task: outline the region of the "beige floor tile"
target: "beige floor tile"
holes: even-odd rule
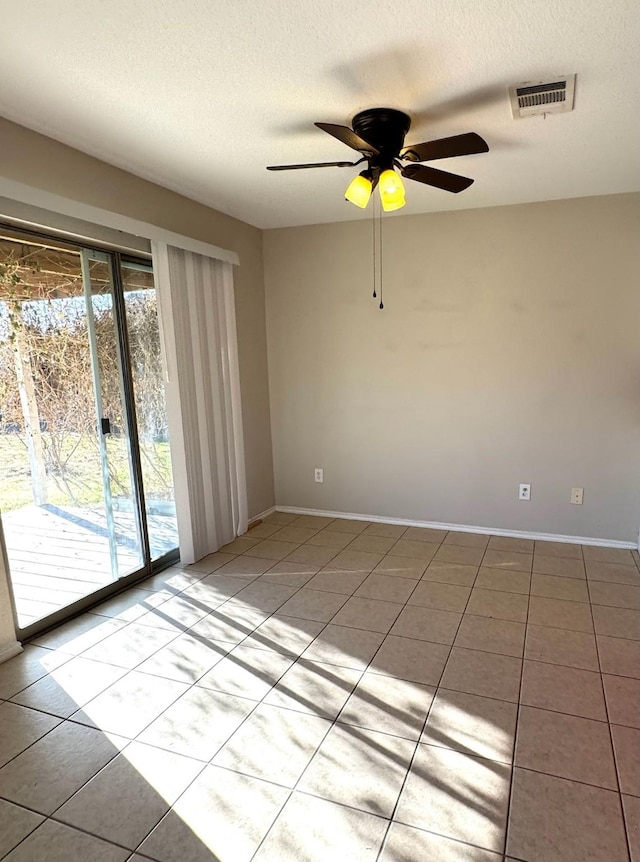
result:
[[[506,537],[502,536],[491,536],[488,545],[488,549],[506,551],[510,552],[515,551],[521,553],[532,554],[534,551],[534,541],[530,539]]]
[[[631,862],[640,862],[640,799],[632,796],[623,795],[622,798],[625,821],[626,821],[628,839],[631,858]]]
[[[403,535],[402,539],[397,540],[389,552],[392,555],[407,557],[419,560],[425,563],[429,563],[433,558],[440,546],[436,543],[405,539]]]
[[[416,581],[412,579],[396,577],[389,577],[379,574],[371,573],[362,583],[356,591],[355,595],[359,597],[371,598],[385,601],[405,603],[416,587]]]
[[[583,862],[587,859],[597,862],[628,862],[621,808],[618,795],[609,790],[517,768],[514,772],[513,789],[507,846],[507,852],[519,859],[554,862]]]
[[[267,559],[255,557],[248,555],[243,555],[235,558],[217,570],[216,574],[221,575],[229,575],[238,578],[242,577],[253,578],[264,573],[274,566],[274,561]]]
[[[119,679],[126,673],[125,669],[90,660],[80,656],[74,658],[14,696],[13,701],[34,709],[53,714],[62,718],[67,718],[78,709]]]
[[[397,539],[401,537],[406,532],[407,527],[402,525],[379,523],[371,523],[364,531],[365,534],[392,538]]]
[[[273,539],[265,539],[260,542],[251,549],[251,555],[258,558],[263,558],[278,561],[283,559],[298,547],[300,543]]]
[[[464,615],[454,642],[456,647],[479,650],[522,658],[524,649],[525,625],[522,623],[480,616]]]
[[[474,584],[478,571],[478,566],[461,563],[441,561],[432,561],[422,576],[422,580],[470,587]],[[464,548],[461,550],[468,550]]]
[[[141,854],[149,854],[155,861],[164,862],[212,862],[216,860],[239,862],[249,862],[266,834],[290,793],[288,789],[214,766],[207,766],[138,849]]]
[[[369,671],[429,685],[437,685],[441,676],[451,648],[446,645],[388,635],[369,666]]]
[[[401,604],[354,596],[348,599],[332,620],[332,624],[377,632],[388,633],[403,607]]]
[[[223,692],[253,700],[261,700],[293,663],[295,657],[275,651],[253,648],[249,645],[241,644],[219,662],[197,682],[197,686]]]
[[[379,862],[417,862],[417,860],[433,860],[433,862],[502,862],[502,856],[489,851],[398,823],[393,822],[389,831]]]
[[[365,572],[332,571],[331,569],[318,572],[305,586],[309,589],[337,593],[346,596],[352,595],[362,582],[366,579],[367,575]]]
[[[564,600],[540,597],[532,595],[530,598],[528,619],[530,624],[541,625],[590,633],[594,631],[590,606],[588,604]]]
[[[611,724],[611,730],[618,771],[621,792],[640,797],[640,729]]]
[[[335,557],[341,550],[335,547],[327,547],[304,544],[288,555],[287,561],[292,562],[315,566],[319,569]]]
[[[61,664],[64,660],[64,654],[73,655],[79,655],[95,644],[100,642],[114,633],[119,631],[127,624],[123,621],[105,618],[97,615],[85,614],[49,632],[34,639],[31,644],[46,647],[50,650],[55,650],[61,654],[57,659],[57,664]],[[21,655],[10,661],[15,662]]]
[[[124,629],[118,631],[86,650],[82,657],[89,659],[107,663],[125,669],[132,669],[177,637],[180,632],[168,630],[160,627],[131,623]]]
[[[589,593],[586,580],[576,578],[564,577],[534,573],[532,577],[531,588],[531,595],[535,596],[589,603]]]
[[[354,535],[329,529],[325,529],[313,534],[311,538],[306,541],[308,545],[333,548],[342,550],[354,541]]]
[[[263,523],[265,522],[250,527],[245,535],[249,538],[255,538],[262,539],[271,537],[277,532],[284,528],[278,524],[272,523]]]
[[[200,560],[188,566],[184,567],[185,572],[202,572],[206,574],[210,574],[222,567],[226,563],[231,561],[235,555],[222,552],[216,552],[206,556]],[[248,538],[258,538],[258,536],[253,534]]]
[[[552,556],[546,557],[541,554],[535,553],[533,563],[533,573],[552,575],[558,577],[581,579],[585,579],[585,569],[583,561],[581,559],[565,557],[556,557]]]
[[[296,657],[303,653],[307,647],[324,628],[325,623],[309,620],[298,619],[293,617],[274,615],[261,625],[245,640],[244,645],[257,649],[273,650]]]
[[[429,830],[447,837],[473,843],[483,848],[498,851],[502,849],[509,797],[510,765],[496,761],[478,758],[448,749],[430,745],[420,744],[401,795],[395,819],[405,824]],[[455,795],[450,789],[455,788]]]
[[[603,582],[633,585],[640,586],[640,573],[636,567],[605,562],[587,561],[586,566],[587,578],[591,580],[603,581]]]
[[[48,820],[37,829],[7,857],[7,862],[32,862],[45,859],[49,862],[84,862],[89,859],[93,862],[125,862],[129,857],[129,851],[121,848],[62,824]]]
[[[131,588],[92,609],[89,613],[128,622],[134,621],[145,615],[152,607],[156,607],[172,596],[170,592],[165,593],[133,588]]]
[[[185,757],[135,742],[133,742],[83,787],[56,812],[56,819],[96,836],[135,849],[202,769],[202,764]]]
[[[608,723],[522,705],[520,710],[518,725],[518,738],[515,756],[515,765],[541,772],[617,791],[617,782]]]
[[[467,566],[473,566],[477,568],[480,564],[485,553],[484,547],[474,547],[455,545],[445,543],[441,545],[434,558],[436,562],[443,562],[454,563]]]
[[[428,542],[434,544],[439,544],[446,538],[448,531],[444,529],[417,527],[411,527],[403,534],[403,538],[408,540]]]
[[[263,523],[270,525],[274,524],[276,525],[285,526],[301,520],[300,515],[276,511],[262,519]]]
[[[628,609],[592,605],[593,618],[596,634],[634,640],[640,640],[640,611]]]
[[[179,636],[157,652],[137,667],[138,671],[169,679],[187,683],[193,683],[209,670],[233,648],[233,644],[229,643],[210,641],[198,638],[191,634],[187,633]]]
[[[309,764],[298,784],[297,789],[328,800],[387,817],[391,815],[401,788],[415,748],[415,742],[366,729],[342,725],[334,725]],[[377,777],[372,781],[372,774]]]
[[[426,563],[412,558],[402,557],[394,555],[386,555],[374,570],[374,573],[384,575],[390,577],[398,577],[416,580],[420,579],[426,568]]]
[[[331,721],[292,710],[266,705],[259,705],[214,757],[212,763],[252,777],[260,778],[291,788],[295,785],[331,726]]]
[[[422,736],[422,742],[455,750],[463,753],[508,763],[512,761],[517,712],[517,704],[441,688],[438,691]]]
[[[250,634],[268,618],[269,614],[255,608],[226,603],[191,627],[187,633],[206,642],[215,642],[237,644]]]
[[[364,521],[338,518],[331,522],[331,530],[334,531],[349,533],[355,535],[362,533],[365,529],[371,525],[369,521]]]
[[[381,562],[383,555],[380,553],[373,553],[362,551],[353,551],[348,548],[334,557],[324,568],[325,571],[348,572],[355,572],[370,573]]]
[[[422,580],[415,588],[408,601],[408,605],[413,605],[462,613],[465,609],[471,591],[469,587],[452,584],[443,584],[438,582]]]
[[[606,721],[603,693],[599,674],[584,670],[525,660],[523,672],[521,700],[522,704],[570,714],[602,721]]]
[[[582,560],[583,556],[582,550],[582,546],[578,544],[550,541],[535,540],[535,554],[539,554],[548,557],[554,556],[559,557],[567,557]]]
[[[94,729],[68,722],[64,722],[0,769],[0,796],[44,814],[50,814],[54,811],[114,757],[118,754],[118,748],[106,735]]]
[[[610,723],[640,728],[640,680],[603,674],[603,681]]]
[[[265,703],[331,719],[337,716],[363,673],[359,670],[311,661],[301,658],[289,669],[264,699]]]
[[[589,562],[593,561],[620,564],[625,564],[631,566],[635,565],[631,550],[585,545],[583,548],[584,559]]]
[[[520,571],[530,573],[532,565],[532,554],[527,554],[516,551],[508,551],[496,550],[488,547],[483,557],[482,562],[483,567],[497,568],[501,570]]]
[[[303,654],[305,659],[330,664],[334,664],[359,670],[364,670],[376,653],[385,637],[383,633],[329,624],[310,645]]]
[[[440,684],[445,688],[517,703],[519,694],[522,660],[513,657],[453,647]]]
[[[367,672],[361,678],[338,718],[337,722],[395,735],[417,741],[420,737],[423,726],[433,699],[435,689],[421,684],[374,673]]]
[[[293,793],[254,858],[253,862],[333,862],[340,860],[351,862],[375,862],[387,827],[387,820],[371,814],[301,793]]]
[[[311,528],[317,531],[327,528],[335,519],[330,517],[310,515],[301,515],[296,519],[295,524],[296,527]]]
[[[487,547],[490,537],[489,535],[472,533],[468,533],[460,531],[449,531],[444,541],[444,545],[453,545],[474,548],[483,550]]]
[[[60,718],[4,701],[0,706],[0,766],[2,766],[46,734],[60,723]]]
[[[262,540],[258,538],[252,538],[247,535],[242,537],[237,538],[231,542],[221,547],[220,550],[222,553],[233,554],[243,554],[249,551]]]
[[[350,550],[355,550],[381,554],[386,554],[394,545],[396,540],[392,538],[369,535],[361,535],[353,539],[349,546]]]
[[[527,622],[528,597],[521,594],[497,590],[482,589],[476,586],[472,592],[465,613],[519,622]]]
[[[228,600],[228,605],[240,604],[257,609],[266,613],[272,613],[276,610],[297,592],[297,588],[288,585],[265,582],[258,578]]]
[[[198,563],[181,568],[171,567],[138,583],[138,588],[148,591],[159,593],[161,597],[168,598],[179,593],[187,587],[192,586],[211,573],[206,570],[210,567],[197,568]],[[224,557],[224,562],[220,563],[219,568],[226,563],[235,559],[235,555],[217,553],[216,557]]]
[[[592,634],[529,624],[527,628],[525,643],[525,658],[533,660],[593,671],[599,670],[595,639]]]
[[[279,609],[279,613],[282,615],[318,621],[327,622],[332,618],[347,600],[347,596],[334,593],[309,589],[305,587],[298,592]]]
[[[292,562],[286,560],[278,563],[260,577],[261,582],[270,583],[283,584],[299,588],[306,584],[313,576],[319,570],[320,566]]]
[[[429,641],[437,643],[452,644],[454,640],[462,615],[459,613],[407,605],[400,614],[391,631],[395,635]]]
[[[139,626],[150,626],[172,632],[176,635],[190,627],[208,614],[211,609],[204,603],[183,592],[162,603],[139,618],[134,625]],[[100,649],[101,643],[91,649],[95,651]]]
[[[134,738],[172,703],[187,690],[188,684],[132,671],[111,686],[92,700],[72,716],[73,720],[130,739]]]
[[[598,605],[617,607],[640,610],[640,586],[609,583],[599,581],[589,580],[589,590],[591,602]]]
[[[481,567],[478,572],[477,578],[474,585],[479,588],[528,595],[530,588],[531,575],[529,573],[510,571],[503,571],[496,569]]]
[[[269,537],[278,541],[292,542],[298,544],[303,544],[316,534],[317,530],[313,528],[305,528],[293,525],[280,528]]]
[[[43,822],[44,817],[7,801],[0,800],[0,858],[2,858]]]
[[[614,637],[609,637],[598,635],[597,641],[602,673],[632,677],[640,679],[640,641]]]
[[[0,698],[8,699],[32,683],[46,675],[55,668],[70,660],[71,656],[64,653],[55,653],[50,650],[28,644],[22,652],[0,665]]]
[[[137,741],[201,761],[208,762],[255,707],[255,701],[230,694],[194,686],[189,690],[143,731]]]
[[[202,607],[210,611],[214,610],[243,589],[254,582],[253,578],[234,577],[215,573],[204,577],[199,581],[186,588],[180,595],[194,602],[197,606]]]

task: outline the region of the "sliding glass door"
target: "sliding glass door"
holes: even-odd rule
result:
[[[68,615],[153,569],[153,562],[176,556],[177,540],[158,323],[152,270],[148,262],[122,258],[119,253],[45,239],[28,232],[0,228],[0,506],[18,626],[27,635]]]

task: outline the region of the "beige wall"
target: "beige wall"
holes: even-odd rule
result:
[[[241,266],[234,268],[234,275],[248,492],[249,514],[254,515],[272,506],[274,501],[265,325],[262,232],[255,228],[10,122],[0,118],[0,177],[140,220],[237,252]],[[1,594],[3,578],[0,571],[0,647],[5,640],[13,639],[2,613],[5,602]]]
[[[266,231],[264,243],[271,402],[277,504],[412,519],[635,541],[640,523],[640,195],[635,194],[409,217],[393,216],[384,221],[384,312],[371,297],[371,222],[356,222]],[[532,483],[531,502],[516,501],[520,482]],[[585,487],[583,506],[569,504],[570,488]],[[313,482],[313,467],[324,467],[325,484]]]

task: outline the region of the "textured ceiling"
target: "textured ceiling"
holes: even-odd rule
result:
[[[475,177],[477,183],[459,196],[407,182],[407,214],[640,190],[640,74],[640,7],[636,0],[433,0],[407,0],[399,6],[383,0],[273,0],[264,3],[241,0],[83,0],[0,0],[3,39],[0,54],[0,115],[262,228],[368,217],[343,200],[343,192],[353,172],[345,168],[270,174],[266,164],[350,159],[351,150],[312,126],[315,120],[348,124],[355,111],[372,106],[398,107],[414,117],[408,143],[474,130],[487,139],[492,152],[438,163],[439,167]],[[574,112],[514,121],[510,116],[507,85],[574,72],[578,75]]]

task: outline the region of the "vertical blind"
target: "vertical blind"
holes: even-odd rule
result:
[[[228,263],[158,242],[151,242],[165,360],[167,404],[181,559],[186,564],[200,559],[247,530],[247,504],[232,266]]]

